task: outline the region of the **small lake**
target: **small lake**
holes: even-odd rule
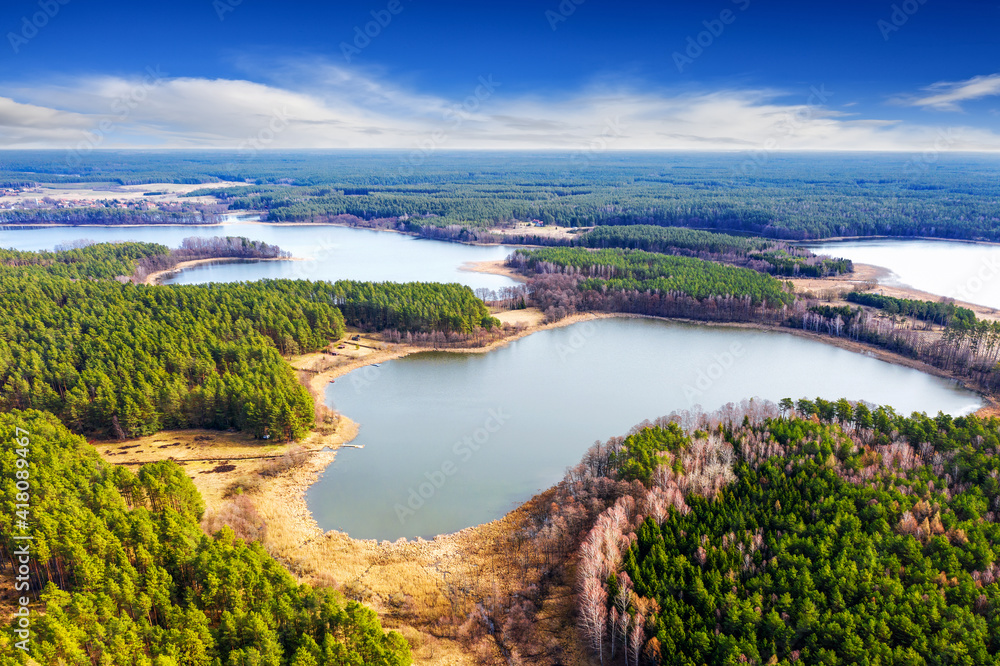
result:
[[[813,252],[847,258],[855,262],[884,267],[893,274],[880,280],[883,284],[909,287],[935,294],[993,308],[1000,308],[1000,245],[977,244],[954,241],[896,240],[876,239],[863,241],[837,241],[822,243],[811,243],[805,246]]]
[[[341,530],[356,538],[392,539],[435,536],[493,520],[557,481],[594,441],[625,434],[636,423],[700,404],[707,411],[754,396],[776,401],[784,397],[845,397],[894,406],[901,414],[918,411],[966,414],[982,406],[979,397],[947,380],[787,333],[727,327],[713,327],[656,320],[615,318],[541,331],[485,354],[422,353],[353,372],[327,386],[327,403],[361,425],[355,442],[364,449],[344,448],[306,495],[309,507],[321,528]]]
[[[193,236],[241,236],[279,246],[304,261],[221,262],[187,268],[166,284],[201,284],[209,282],[255,281],[266,278],[279,279],[390,281],[459,282],[475,289],[481,287],[496,289],[517,283],[504,276],[471,272],[460,269],[467,262],[502,260],[514,250],[508,246],[476,246],[417,238],[403,234],[326,225],[271,225],[236,221],[214,226],[62,227],[0,228],[0,247],[24,250],[52,250],[56,245],[80,239],[88,239],[98,242],[127,241],[156,242],[175,248],[185,238]]]

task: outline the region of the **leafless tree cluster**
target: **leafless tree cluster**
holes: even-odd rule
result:
[[[524,285],[514,285],[512,286],[507,286],[494,290],[487,288],[477,288],[474,293],[479,298],[484,301],[487,305],[504,310],[511,310],[525,307],[528,299],[528,288]]]
[[[250,497],[245,494],[240,494],[225,504],[217,511],[207,513],[202,522],[203,529],[209,534],[213,534],[226,525],[231,528],[237,537],[249,543],[255,541],[262,542],[266,535],[266,523],[257,510]]]
[[[416,346],[424,346],[436,349],[475,347],[483,347],[522,331],[525,326],[519,322],[513,325],[508,324],[490,329],[478,328],[469,333],[435,331],[427,332],[401,332],[395,329],[386,330],[381,333],[383,341],[391,343],[403,343]]]

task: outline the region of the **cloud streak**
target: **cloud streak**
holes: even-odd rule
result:
[[[1000,95],[1000,73],[986,76],[977,76],[965,81],[936,83],[924,89],[927,94],[923,96],[898,100],[905,104],[945,111],[962,111],[960,103],[986,97]]]
[[[357,69],[324,64],[309,68],[310,77],[291,76],[294,85],[237,80],[163,76],[152,86],[142,78],[102,77],[43,83],[11,89],[0,100],[0,148],[77,148],[104,125],[101,148],[214,148],[235,150],[260,133],[277,114],[288,122],[268,148],[350,148],[415,149],[431,135],[439,148],[452,149],[582,149],[601,136],[610,122],[619,127],[614,150],[744,150],[777,143],[779,150],[922,150],[935,142],[943,127],[863,118],[808,101],[810,91],[802,91],[800,103],[786,91],[733,89],[697,92],[596,85],[573,93],[546,97],[507,94],[502,81],[493,81],[496,91],[485,97],[476,93],[490,76],[469,82],[467,96],[451,99],[407,89]],[[962,101],[1000,92],[999,75],[952,84],[938,84],[914,105],[948,109]],[[952,150],[1000,150],[1000,134],[977,127],[948,127]],[[144,94],[121,115],[122,99],[132,100],[139,88]]]

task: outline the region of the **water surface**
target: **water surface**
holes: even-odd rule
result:
[[[397,539],[448,533],[500,517],[521,502],[560,479],[594,441],[624,434],[636,423],[699,404],[709,410],[756,395],[776,402],[784,397],[844,397],[892,405],[902,412],[967,414],[982,405],[978,397],[947,380],[791,334],[729,327],[711,327],[656,320],[613,318],[538,332],[486,354],[423,353],[352,372],[327,387],[328,404],[359,423],[358,449],[345,448],[307,494],[308,504],[322,528],[344,531],[356,538]]]
[[[460,269],[467,262],[489,261],[503,259],[514,250],[508,246],[476,246],[417,238],[403,234],[326,225],[270,225],[235,221],[220,225],[207,226],[70,227],[0,228],[0,247],[24,250],[52,250],[56,245],[84,238],[98,242],[129,241],[154,242],[177,248],[183,239],[192,236],[240,236],[277,245],[305,261],[272,261],[205,264],[187,269],[165,283],[170,284],[200,284],[210,282],[253,281],[268,278],[333,280],[456,282],[475,288],[483,287],[494,289],[515,284],[509,277],[471,272]]]
[[[879,240],[863,241],[838,241],[806,245],[813,252],[847,258],[853,261],[888,268],[892,274],[880,281],[889,285],[910,287],[933,294],[1000,309],[1000,245],[978,244],[954,241],[896,240]]]

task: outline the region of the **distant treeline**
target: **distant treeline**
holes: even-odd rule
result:
[[[133,242],[99,243],[83,239],[57,247],[55,251],[22,251],[10,249],[0,249],[0,265],[9,267],[38,266],[46,268],[49,274],[66,277],[107,279],[119,277],[129,277],[141,283],[149,273],[170,268],[181,262],[193,259],[218,257],[233,258],[273,258],[290,257],[289,253],[276,246],[242,237],[191,237],[183,240],[180,248],[172,250],[162,244]]]
[[[1000,240],[1000,219],[995,206],[998,190],[994,157],[937,155],[932,164],[914,155],[785,155],[669,153],[618,153],[585,156],[567,153],[495,153],[438,151],[414,164],[399,153],[331,154],[284,152],[254,155],[253,160],[235,153],[143,152],[141,156],[115,151],[94,151],[73,167],[45,152],[18,151],[3,153],[0,179],[11,182],[70,183],[206,183],[206,188],[190,195],[215,194],[232,209],[267,210],[271,221],[323,221],[340,215],[416,221],[422,226],[482,228],[538,219],[545,223],[573,227],[637,224],[727,231],[798,240],[845,236],[929,237]],[[219,180],[248,183],[236,188],[220,188]]]
[[[44,267],[49,275],[73,278],[89,278],[108,279],[120,276],[131,276],[140,262],[157,258],[168,258],[171,250],[164,245],[153,243],[108,243],[94,244],[89,241],[81,240],[60,248],[56,252],[42,251],[22,251],[10,249],[0,249],[0,265],[7,267],[24,267],[29,266]]]

